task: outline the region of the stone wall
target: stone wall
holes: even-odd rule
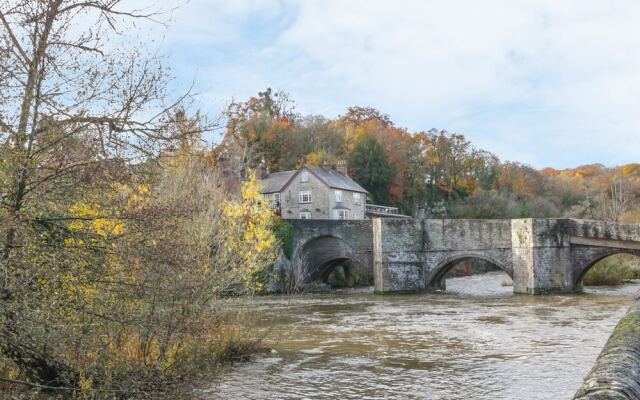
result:
[[[294,236],[292,264],[297,263],[304,263],[303,270],[311,277],[321,277],[338,262],[351,261],[365,268],[355,268],[361,273],[365,270],[366,276],[360,277],[364,280],[372,280],[373,275],[372,260],[373,233],[371,220],[290,220],[294,228]]]
[[[511,229],[510,220],[443,220],[421,219],[377,219],[373,221],[374,237],[374,274],[376,278],[375,290],[379,293],[415,292],[440,289],[444,288],[444,276],[449,269],[458,262],[471,258],[480,258],[493,263],[509,274],[513,274],[511,259]]]
[[[283,218],[290,219],[298,219],[300,212],[305,211],[311,213],[311,219],[318,219],[322,220],[331,219],[336,219],[333,210],[338,204],[349,210],[348,219],[363,219],[365,214],[366,194],[361,193],[360,204],[354,204],[353,191],[342,190],[342,203],[336,202],[335,189],[327,187],[320,179],[316,177],[313,173],[309,172],[307,182],[301,182],[301,173],[295,176],[292,181],[281,194],[281,213]],[[311,191],[311,203],[299,203],[299,191]]]
[[[623,252],[640,255],[640,226],[608,224],[600,222],[565,219],[464,220],[405,219],[381,219],[344,221],[333,220],[295,221],[294,260],[304,259],[310,271],[331,268],[331,263],[352,260],[370,269],[374,279],[376,293],[394,293],[444,290],[446,272],[456,264],[467,259],[478,258],[494,264],[513,278],[515,293],[537,294],[574,292],[581,289],[581,280],[586,270],[602,257]]]
[[[640,399],[640,300],[637,301],[620,321],[597,359],[594,366],[575,395],[574,399],[579,400],[625,400]]]
[[[295,176],[292,181],[281,194],[281,213],[283,218],[290,219],[298,219],[300,212],[306,211],[311,213],[311,219],[331,219],[329,190],[324,183],[317,178],[314,174],[308,172],[308,182],[301,182],[301,173]],[[299,191],[311,191],[311,203],[299,203]]]
[[[640,255],[640,226],[568,219],[464,220],[411,219],[407,220],[389,219],[374,222],[374,274],[376,278],[376,291],[380,293],[413,292],[445,289],[445,275],[451,266],[464,259],[477,258],[491,262],[511,276],[514,282],[514,292],[529,294],[567,293],[581,290],[581,280],[586,270],[602,257],[623,252]]]

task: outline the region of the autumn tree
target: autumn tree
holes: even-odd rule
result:
[[[294,105],[287,93],[281,91],[273,92],[270,87],[244,102],[232,102],[225,113],[226,121],[226,130],[221,144],[218,149],[221,167],[236,175],[236,180],[240,181],[250,169],[255,169],[264,159],[271,170],[278,170],[283,159],[288,159],[289,151],[291,147],[291,132],[292,128],[299,118],[294,109]]]
[[[383,113],[376,109],[371,107],[364,107],[354,106],[348,108],[346,114],[338,118],[341,123],[355,127],[359,127],[366,123],[373,123],[382,127],[387,128],[393,126],[393,123],[388,115]]]
[[[162,159],[186,149],[195,149],[209,125],[198,113],[187,118],[188,94],[171,100],[166,91],[167,74],[159,57],[144,52],[145,45],[130,46],[124,33],[135,27],[133,21],[148,23],[163,17],[159,12],[129,10],[121,0],[10,0],[0,3],[0,361],[12,365],[28,384],[111,395],[116,385],[131,398],[152,389],[143,382],[162,382],[150,378],[170,372],[188,355],[184,353],[191,346],[206,346],[204,333],[192,329],[208,326],[201,311],[208,309],[216,278],[244,268],[228,247],[221,205],[224,195],[215,175],[187,151],[181,168]],[[282,113],[277,102],[269,102],[267,94],[262,105],[256,105],[255,112],[266,113],[260,106]],[[173,175],[163,168],[175,168]]]

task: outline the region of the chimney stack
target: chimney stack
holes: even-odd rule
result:
[[[347,164],[345,160],[340,160],[337,162],[336,171],[346,176],[348,176],[348,169]]]
[[[266,165],[266,162],[263,157],[259,165],[258,172],[258,179],[266,179],[269,173],[268,169]]]

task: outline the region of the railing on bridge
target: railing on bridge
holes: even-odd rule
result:
[[[393,207],[378,205],[370,204],[366,204],[366,212],[367,214],[383,216],[398,216],[400,215],[398,207]]]

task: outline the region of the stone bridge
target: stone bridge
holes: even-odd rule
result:
[[[598,261],[607,256],[622,253],[640,255],[640,225],[626,225],[596,221],[569,219],[460,220],[412,219],[375,219],[346,221],[320,220],[293,220],[294,232],[294,262],[299,264],[309,280],[326,278],[335,266],[348,261],[362,266],[372,274],[376,293],[424,292],[445,289],[444,279],[447,272],[459,262],[475,258],[485,260],[497,266],[514,280],[514,292],[533,294],[580,292],[585,273]]]

